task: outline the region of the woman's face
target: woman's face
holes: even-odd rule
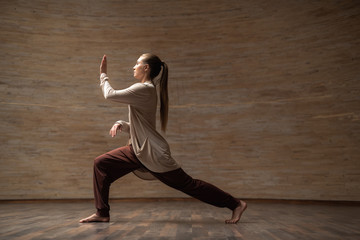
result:
[[[148,65],[143,63],[142,59],[144,58],[142,57],[140,57],[137,61],[135,66],[133,67],[134,73],[134,77],[139,80],[143,80],[146,76],[148,67]]]

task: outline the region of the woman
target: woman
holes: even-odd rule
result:
[[[94,162],[94,178],[93,178],[96,213],[84,219],[80,220],[81,223],[96,222],[109,222],[110,218],[109,212],[110,208],[108,201],[109,199],[109,189],[112,182],[129,173],[133,172],[138,176],[145,179],[155,178],[171,187],[181,191],[191,196],[209,204],[219,207],[227,207],[233,211],[231,219],[224,221],[227,223],[237,223],[247,206],[244,201],[235,199],[233,196],[206,182],[192,178],[184,172],[180,166],[171,156],[170,149],[168,143],[156,130],[156,120],[157,94],[154,82],[155,78],[162,72],[159,83],[160,87],[160,116],[162,131],[166,130],[168,111],[168,93],[167,89],[168,73],[168,69],[167,64],[163,62],[156,56],[152,54],[142,54],[134,67],[134,76],[139,82],[123,90],[115,90],[109,85],[107,74],[107,60],[105,54],[102,60],[100,67],[100,84],[105,99],[109,99],[121,103],[128,104],[129,112],[129,123],[121,120],[115,123],[110,130],[109,134],[113,137],[119,132],[123,131],[130,134],[130,144],[126,146],[113,150],[96,158]]]

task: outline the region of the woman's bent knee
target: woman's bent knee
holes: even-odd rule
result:
[[[97,157],[94,159],[94,167],[99,167],[104,163],[105,159],[106,159],[104,155],[101,155]]]

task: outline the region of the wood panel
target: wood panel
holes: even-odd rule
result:
[[[226,209],[216,208],[197,201],[122,201],[112,203],[111,219],[110,223],[78,224],[79,219],[92,213],[92,204],[88,202],[67,202],[14,203],[0,204],[0,239],[7,239],[27,240],[34,239],[38,240],[47,239],[103,239],[146,240],[150,239],[183,240],[193,239],[198,240],[217,240],[236,239],[250,240],[307,239],[340,239],[351,240],[360,238],[360,231],[358,227],[360,223],[360,206],[356,205],[299,203],[295,204],[287,202],[249,202],[248,208],[244,214],[239,225],[226,225],[223,220],[230,216],[230,211]]]
[[[222,1],[187,0],[183,1],[99,1],[89,0],[69,1],[20,0],[16,1],[0,1],[1,14],[0,19],[0,70],[2,76],[0,80],[0,199],[51,199],[92,197],[92,161],[96,156],[126,143],[127,135],[112,140],[107,134],[112,124],[119,119],[127,120],[127,108],[105,101],[101,95],[98,83],[98,67],[102,54],[108,54],[111,83],[117,88],[126,87],[133,83],[132,66],[142,52],[152,52],[159,55],[170,66],[170,112],[167,136],[173,155],[193,177],[206,180],[241,198],[360,200],[360,101],[359,60],[360,32],[360,5],[358,1],[267,1],[263,0],[247,1],[228,0]],[[158,182],[143,182],[130,175],[115,183],[111,190],[112,197],[186,197]]]

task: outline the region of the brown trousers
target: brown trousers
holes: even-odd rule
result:
[[[108,217],[110,209],[109,203],[109,189],[112,182],[125,175],[143,166],[136,156],[131,145],[118,148],[97,157],[94,162],[94,178],[93,178],[95,202],[95,206],[97,210],[97,214],[104,217]],[[201,180],[194,179],[187,174],[180,168],[169,172],[161,173],[149,172],[162,182],[169,186],[204,202],[219,207],[226,207],[233,210],[238,206],[239,201],[229,194],[216,187],[215,186]]]

